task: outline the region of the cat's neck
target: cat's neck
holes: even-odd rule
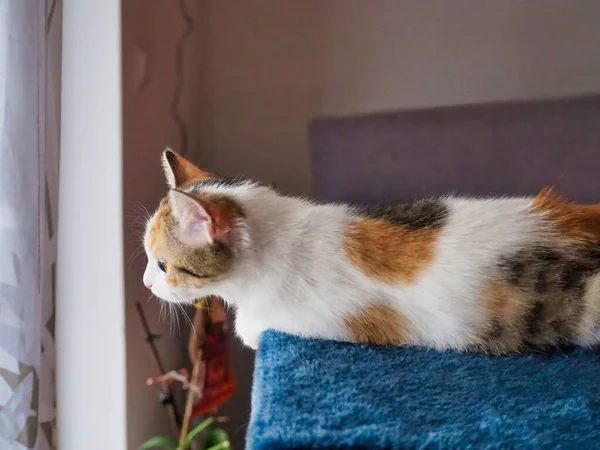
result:
[[[283,196],[273,191],[265,191],[243,199],[242,205],[247,215],[246,219],[251,236],[253,249],[256,253],[275,252],[295,237],[300,239],[310,225],[310,221],[316,219],[318,205],[300,198]]]
[[[246,197],[242,204],[247,215],[246,220],[251,239],[251,256],[247,262],[254,265],[254,271],[273,270],[272,266],[278,259],[280,264],[284,264],[292,257],[302,253],[306,258],[310,258],[323,247],[318,244],[324,240],[341,239],[347,221],[349,217],[349,209],[346,205],[321,204],[295,197],[288,197],[269,191]],[[280,267],[274,269],[280,272]]]

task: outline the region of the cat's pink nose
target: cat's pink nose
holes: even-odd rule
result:
[[[152,287],[153,286],[145,283],[143,284],[147,287],[145,288],[151,289]]]

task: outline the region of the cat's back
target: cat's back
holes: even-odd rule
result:
[[[451,258],[455,263],[462,263],[476,270],[483,267],[503,256],[527,246],[536,245],[549,240],[548,228],[544,223],[544,215],[532,210],[533,198],[464,199],[451,197],[444,200],[448,212],[446,220],[436,243],[436,253],[439,259]]]
[[[479,272],[502,256],[548,239],[543,222],[544,216],[532,210],[533,198],[474,199],[455,197],[439,197],[408,203],[353,210],[346,225],[342,247],[349,262],[374,279],[392,285],[411,285],[425,274],[438,271],[454,275]]]

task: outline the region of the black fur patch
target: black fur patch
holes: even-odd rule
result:
[[[568,291],[580,289],[584,284],[587,277],[594,271],[594,267],[590,267],[589,265],[576,262],[571,262],[567,264],[563,264],[559,271],[558,269],[557,288],[563,291]]]
[[[531,309],[526,313],[525,318],[525,322],[526,334],[530,337],[535,336],[539,333],[542,320],[544,312],[544,303],[538,299],[533,305]]]
[[[449,210],[443,199],[427,199],[410,203],[385,206],[378,206],[370,208],[365,208],[361,210],[361,214],[369,218],[386,220],[394,225],[405,226],[411,228],[440,228],[444,226],[447,220],[449,214]]]
[[[563,259],[559,253],[554,250],[547,247],[537,247],[531,250],[532,256],[534,259],[545,262],[550,263],[559,261]]]
[[[509,275],[508,278],[509,283],[514,285],[518,285],[523,277],[525,273],[525,265],[523,261],[515,260],[514,261],[510,261],[506,263],[505,267]]]
[[[569,290],[581,284],[583,276],[581,269],[575,265],[572,265],[564,267],[559,276],[557,283],[558,288],[564,291]]]
[[[547,291],[548,287],[548,283],[546,277],[546,272],[544,268],[542,267],[538,272],[536,281],[535,282],[534,287],[534,291],[538,294],[542,294]]]
[[[585,308],[583,297],[585,284],[589,277],[600,270],[600,259],[595,257],[595,253],[586,248],[572,249],[564,252],[545,246],[537,246],[529,248],[525,248],[502,260],[499,266],[501,275],[507,283],[518,288],[525,301],[529,304],[524,311],[517,327],[518,337],[523,346],[539,347],[545,345],[557,344],[573,337],[581,320]]]
[[[493,318],[490,327],[490,329],[487,336],[486,337],[487,340],[494,340],[499,338],[503,335],[504,329],[501,322],[498,318]]]

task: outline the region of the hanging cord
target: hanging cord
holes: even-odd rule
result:
[[[46,34],[48,34],[51,27],[58,0],[52,0],[50,6],[49,11],[47,15],[45,29]]]
[[[188,136],[185,122],[179,111],[180,102],[184,83],[184,46],[187,39],[192,33],[194,26],[193,17],[190,15],[186,0],[179,0],[179,6],[182,17],[185,23],[183,31],[176,43],[175,56],[176,82],[170,108],[171,115],[179,130],[180,140],[180,144],[179,153],[185,156],[188,150]]]

